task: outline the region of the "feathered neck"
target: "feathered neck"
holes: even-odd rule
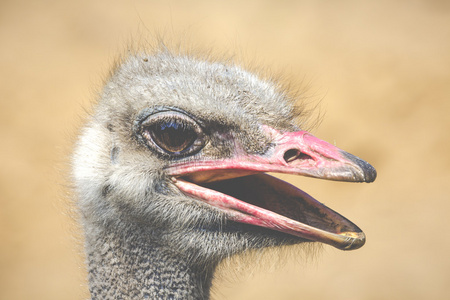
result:
[[[85,223],[86,241],[86,248],[89,277],[89,287],[92,299],[208,299],[213,275],[213,268],[206,270],[190,265],[185,256],[157,243],[150,233],[135,225],[121,226],[121,230],[115,230],[110,226],[100,229],[92,224]],[[124,227],[128,229],[123,231]]]

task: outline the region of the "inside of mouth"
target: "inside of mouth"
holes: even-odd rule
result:
[[[199,185],[228,195],[252,205],[271,211],[275,213],[306,225],[332,233],[339,234],[346,234],[360,230],[349,221],[337,213],[322,204],[304,192],[276,178],[266,174],[258,174],[206,183],[196,183]]]

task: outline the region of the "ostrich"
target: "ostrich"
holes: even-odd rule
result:
[[[373,182],[377,173],[370,164],[301,130],[294,121],[297,113],[287,95],[275,83],[261,79],[237,66],[205,61],[185,55],[176,55],[166,50],[150,54],[138,53],[125,58],[114,68],[101,93],[100,98],[78,141],[73,159],[73,174],[81,219],[84,230],[90,294],[93,299],[209,299],[214,270],[221,260],[247,250],[310,242],[320,242],[345,250],[357,249],[365,243],[365,235],[357,226],[297,188],[265,173],[270,172],[293,174],[340,181]]]

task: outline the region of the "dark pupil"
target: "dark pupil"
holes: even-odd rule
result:
[[[181,152],[189,148],[194,142],[197,136],[196,132],[189,125],[184,123],[177,120],[172,120],[170,121],[164,121],[153,125],[150,131],[153,139],[155,143],[163,149],[169,152],[176,153]]]

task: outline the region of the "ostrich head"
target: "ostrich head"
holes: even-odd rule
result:
[[[141,54],[126,58],[112,73],[103,90],[99,101],[79,141],[74,160],[74,175],[87,236],[101,230],[130,232],[129,228],[139,229],[140,239],[176,253],[190,265],[203,267],[214,266],[223,258],[248,249],[313,241],[321,242],[345,250],[360,248],[365,240],[363,232],[352,223],[299,189],[265,173],[270,172],[293,174],[340,181],[371,182],[376,178],[375,169],[364,161],[325,142],[298,128],[294,121],[295,111],[287,96],[277,86],[237,67],[197,60],[186,56],[175,56],[165,51],[154,55]]]

